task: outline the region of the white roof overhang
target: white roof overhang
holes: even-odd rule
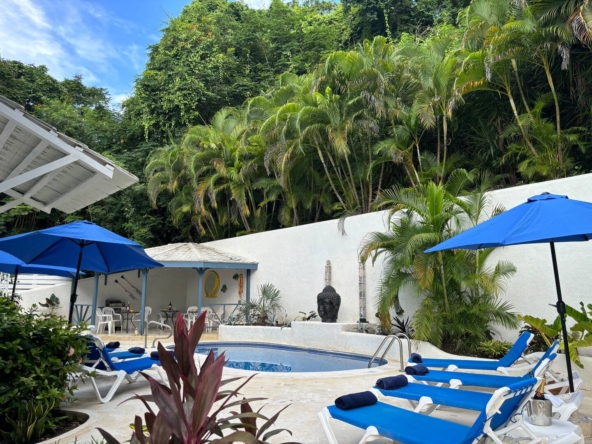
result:
[[[5,193],[15,199],[0,207],[0,214],[20,204],[27,204],[47,213],[55,208],[66,213],[72,213],[109,196],[138,182],[138,178],[76,140],[57,132],[54,128],[26,112],[24,108],[0,95],[0,193]]]

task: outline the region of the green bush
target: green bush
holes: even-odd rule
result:
[[[38,313],[35,308],[24,310],[15,302],[7,298],[0,297],[0,429],[5,437],[17,432],[14,420],[18,419],[26,422],[38,431],[53,427],[51,410],[57,409],[61,402],[73,400],[73,387],[68,387],[68,374],[76,370],[79,361],[86,352],[86,341],[80,336],[83,326],[69,326],[67,321],[53,314]],[[29,427],[20,424],[19,429],[25,430]],[[17,438],[10,437],[11,442],[16,442]],[[18,438],[19,443],[29,440]],[[33,435],[29,439],[36,439]],[[7,420],[13,419],[12,423]]]
[[[509,342],[494,340],[489,340],[488,341],[484,341],[476,348],[483,358],[500,359],[508,353],[513,344]]]

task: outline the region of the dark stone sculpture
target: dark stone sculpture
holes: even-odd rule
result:
[[[323,290],[317,297],[318,313],[322,320],[322,322],[332,323],[336,322],[341,302],[341,298],[339,294],[338,295],[332,286],[328,285]]]

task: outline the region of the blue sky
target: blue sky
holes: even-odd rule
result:
[[[28,63],[47,66],[51,75],[59,79],[70,78],[76,74],[82,74],[86,85],[106,87],[110,93],[114,104],[118,104],[132,92],[134,77],[143,70],[147,57],[147,46],[160,40],[160,29],[165,25],[168,16],[178,16],[183,6],[191,0],[0,0],[3,9],[0,15],[0,56],[5,59],[13,59]]]

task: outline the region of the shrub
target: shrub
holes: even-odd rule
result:
[[[282,308],[279,302],[281,298],[280,290],[270,283],[265,283],[258,287],[259,297],[243,304],[239,308],[239,316],[240,320],[253,325],[275,325],[277,316],[282,312]]]
[[[476,348],[480,353],[482,357],[486,358],[495,359],[500,359],[508,353],[513,344],[509,342],[494,340],[487,340],[489,341],[484,341]]]
[[[223,386],[241,378],[234,378],[222,382],[222,374],[226,356],[222,353],[216,358],[212,349],[198,371],[194,358],[194,352],[204,330],[206,313],[202,313],[188,332],[183,317],[179,316],[174,329],[174,338],[175,346],[173,358],[159,342],[158,350],[163,368],[167,375],[169,386],[160,383],[148,375],[142,374],[150,383],[152,396],[135,395],[134,399],[142,400],[148,411],[144,415],[145,424],[140,416],[135,417],[131,442],[139,444],[168,444],[233,443],[266,444],[269,439],[284,429],[269,430],[283,409],[268,418],[259,411],[254,412],[249,403],[264,398],[238,399],[238,391],[253,377],[249,378],[235,390],[219,390]],[[118,444],[117,440],[105,430],[98,429],[109,444]],[[156,413],[148,402],[153,402],[159,408]],[[230,408],[239,408],[241,411],[231,411]],[[256,420],[264,421],[260,427]]]
[[[68,326],[67,321],[55,315],[37,313],[35,307],[29,310],[22,309],[16,302],[0,296],[0,430],[9,435],[33,426],[36,435],[46,428],[53,428],[52,413],[63,401],[72,401],[74,387],[68,387],[68,374],[76,370],[79,361],[86,352],[86,342],[80,335],[83,327]],[[7,437],[12,442],[26,442],[37,437],[23,438]],[[18,428],[14,420],[19,421]],[[12,424],[7,418],[13,419]]]

